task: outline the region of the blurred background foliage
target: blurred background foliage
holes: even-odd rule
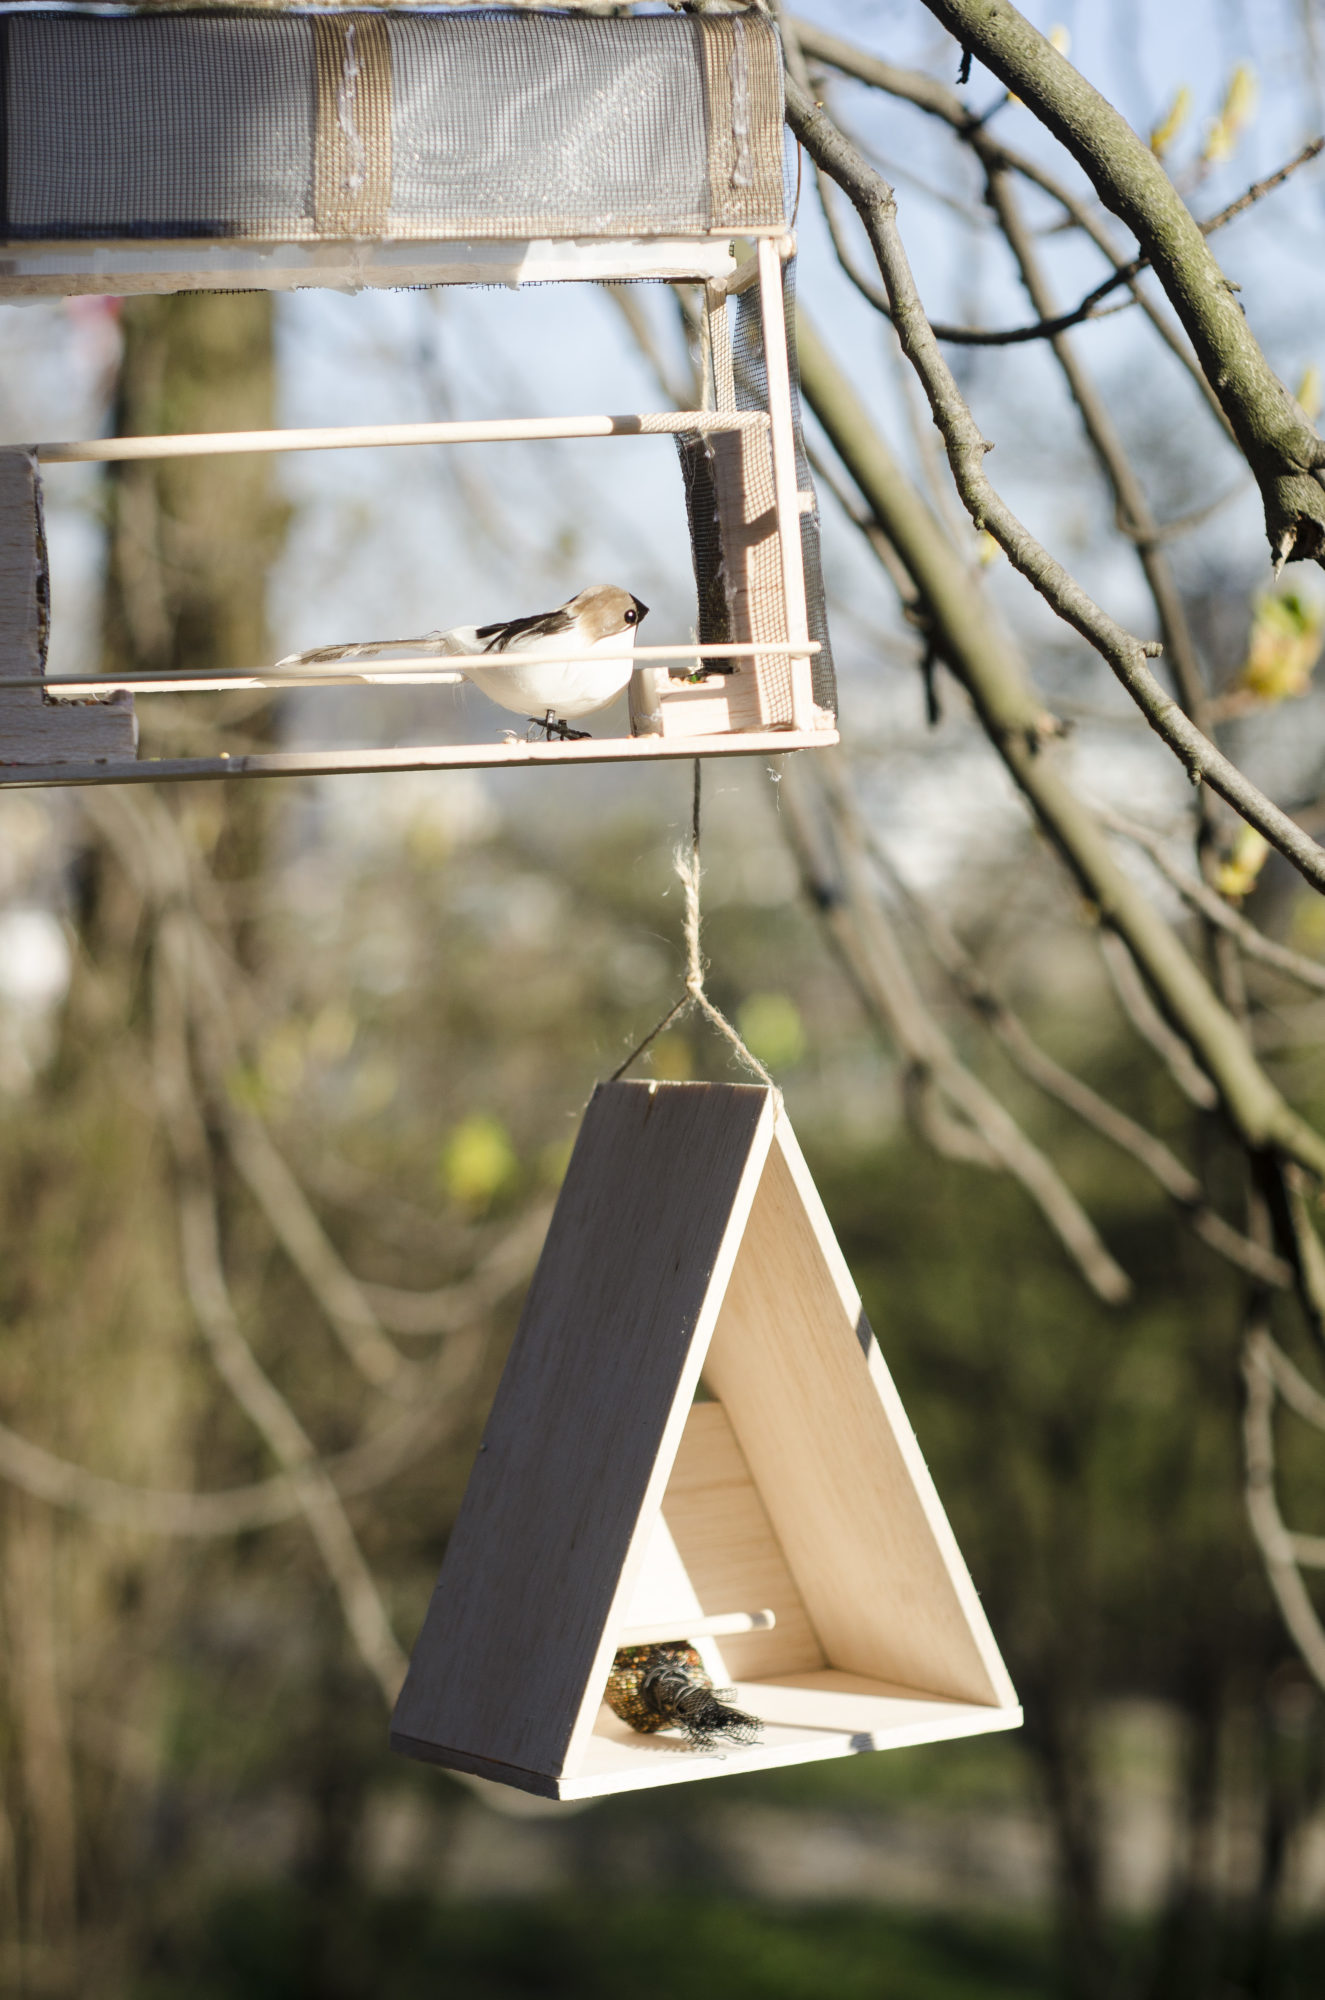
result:
[[[1125,1309],[1102,1306],[1016,1185],[930,1148],[911,1122],[908,1068],[861,1002],[797,877],[776,769],[745,761],[709,768],[704,841],[710,991],[778,1079],[1027,1710],[1023,1732],[561,1809],[516,1811],[386,1752],[384,1696],[420,1621],[584,1100],[674,995],[681,962],[672,849],[688,821],[689,771],[463,774],[0,799],[0,1504],[0,1988],[101,2000],[638,1994],[750,2000],[1305,1996],[1319,1991],[1325,1942],[1325,1707],[1282,1628],[1244,1520],[1238,1359],[1248,1284],[1185,1231],[1148,1180],[1026,1083],[939,977],[904,900],[891,908],[929,1009],[1082,1200],[1134,1287]],[[51,490],[59,643],[117,665],[250,665],[291,645],[521,609],[618,572],[683,630],[691,617],[675,471],[654,457],[618,483],[575,447],[536,460],[274,468],[271,459],[139,467]],[[508,348],[483,338],[509,300],[309,300],[242,296],[0,312],[8,433],[185,430],[551,403],[590,407],[574,371],[610,375],[621,407],[649,407],[648,370],[608,299],[578,340],[561,299],[530,303]],[[950,686],[939,728],[925,727],[916,641],[843,518],[825,531],[852,783],[887,854],[1051,1053],[1191,1160],[1226,1209],[1237,1197],[1238,1161],[1217,1117],[1194,1106],[1114,995],[1091,919],[1022,815]],[[1176,9],[1219,58],[1158,43],[1144,100],[1120,0],[1096,66],[1187,187],[1258,170],[1256,74],[1286,121],[1312,113],[1315,10]],[[1236,507],[1181,558],[1183,591],[1229,716],[1264,771],[1296,771],[1322,718],[1316,587],[1269,590],[1252,521]],[[965,360],[1021,487],[1091,571],[1126,595],[1112,525],[1070,436],[1044,425],[1039,357]],[[988,591],[1079,731],[1081,768],[1104,795],[1175,812],[1176,783],[1086,655],[1068,649],[990,564]],[[1111,332],[1100,353],[1146,477],[1177,511],[1210,489],[1209,445],[1163,371]],[[316,733],[424,740],[438,725],[424,698],[337,694],[324,702],[215,701],[206,726],[226,748]],[[921,280],[983,321],[1009,314],[956,170],[912,151],[905,204],[935,225]],[[928,448],[873,325],[863,327],[807,211],[801,289],[927,478]],[[1286,371],[1318,306],[1319,181],[1271,223],[1255,308]],[[1257,972],[1250,1001],[1261,1047],[1304,1112],[1325,1117],[1321,1008]],[[1231,847],[1221,890],[1303,951],[1320,952],[1320,910],[1264,851]],[[1325,1527],[1325,1461],[1310,1434],[1287,1424],[1280,1456],[1295,1519]],[[730,1077],[726,1050],[690,1019],[650,1051],[659,1077]],[[196,741],[197,708],[141,703],[148,752]],[[954,52],[899,3],[880,18],[946,77]],[[667,298],[647,301],[658,340],[686,359]],[[877,24],[842,7],[822,18],[877,40]],[[232,1515],[190,1508],[190,1496],[230,1492]],[[299,1487],[301,1451],[333,1472]],[[477,701],[447,724],[487,733]]]

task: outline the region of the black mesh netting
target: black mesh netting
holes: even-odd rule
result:
[[[691,235],[775,226],[782,220],[781,65],[775,32],[762,16],[600,18],[486,11],[458,14],[245,17],[179,14],[111,18],[46,12],[0,18],[3,234],[11,240],[223,236],[274,240],[362,235],[438,239]]]

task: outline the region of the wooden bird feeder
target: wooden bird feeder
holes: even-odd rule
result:
[[[0,605],[0,698],[0,763],[0,787],[772,753],[836,742],[835,691],[824,616],[816,507],[804,454],[784,306],[791,254],[782,187],[782,54],[764,14],[598,18],[507,12],[213,12],[201,9],[117,18],[35,11],[0,17],[0,298],[199,290],[688,280],[704,287],[704,409],[41,443],[9,454],[0,487],[0,543],[16,548],[33,515],[9,500],[38,467],[183,456],[673,435],[680,450],[699,601],[694,633],[636,649],[628,736],[577,741],[519,741],[139,761],[129,713],[135,696],[357,684],[417,687],[458,678],[434,659],[288,675],[263,666],[227,675],[48,676],[44,646],[8,637],[17,613]],[[117,723],[88,719],[87,702],[122,696]],[[45,574],[36,538],[16,562]]]
[[[622,1082],[601,1086],[590,1103],[392,1725],[393,1747],[409,1755],[550,1797],[573,1799],[1011,1728],[1020,1722],[1018,1703],[909,1424],[785,1115],[765,1087]],[[603,1704],[616,1649],[666,1638],[693,1643],[714,1681],[765,1724],[758,1744],[696,1753],[671,1734],[637,1735]]]

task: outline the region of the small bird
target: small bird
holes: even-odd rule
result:
[[[745,1746],[755,1743],[764,1725],[759,1719],[729,1706],[729,1691],[716,1691],[696,1650],[684,1640],[624,1648],[617,1650],[604,1697],[609,1707],[637,1733],[652,1734],[662,1730],[681,1730],[692,1749],[710,1750],[722,1740]]]
[[[568,728],[568,722],[605,707],[626,687],[632,673],[635,633],[649,609],[636,596],[615,586],[597,585],[585,589],[553,611],[480,626],[462,626],[411,641],[384,641],[325,647],[290,656],[277,663],[280,670],[297,671],[328,664],[372,659],[389,670],[392,654],[472,658],[485,664],[462,668],[456,678],[467,678],[498,705],[524,715],[550,739],[583,740],[589,732]],[[558,665],[565,654],[594,653],[594,660]]]

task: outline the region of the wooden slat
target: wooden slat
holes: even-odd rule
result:
[[[835,729],[806,733],[776,730],[691,738],[598,738],[585,741],[528,742],[518,739],[492,744],[421,746],[392,749],[275,752],[232,757],[141,760],[108,767],[89,760],[66,764],[54,762],[20,769],[0,767],[0,789],[121,783],[310,777],[371,772],[400,772],[445,769],[485,769],[549,765],[686,759],[698,756],[745,755],[778,756],[798,750],[828,747],[840,741]]]
[[[27,681],[41,678],[46,652],[45,603],[47,589],[46,556],[37,469],[29,452],[19,449],[0,449],[0,673]]]
[[[787,639],[804,642],[809,636],[801,531],[800,498],[797,479],[781,263],[776,246],[764,240],[757,249],[765,371],[768,387],[771,450]],[[814,710],[811,672],[808,658],[792,662],[792,720],[799,729],[812,726]]]
[[[536,240],[255,243],[244,239],[9,243],[0,275],[0,299],[78,295],[167,294],[180,291],[249,289],[276,291],[322,287],[353,289],[476,284],[513,287],[546,282],[624,282],[638,279],[719,281],[734,268],[729,231],[716,238],[566,241]]]
[[[761,1087],[619,1083],[599,1087],[589,1105],[479,1454],[393,1721],[393,1741],[409,1752],[476,1758],[558,1779],[593,1730],[615,1642],[693,1398],[702,1357],[770,1141],[773,1106]]]
[[[356,426],[117,437],[40,443],[30,447],[41,464],[135,461],[207,456],[459,444],[677,435],[767,429],[770,419],[761,411],[729,413],[670,411],[657,413],[599,414]]]
[[[43,691],[56,700],[102,699],[117,689],[145,693],[227,692],[260,689],[277,690],[323,686],[355,687],[360,685],[412,687],[454,684],[476,673],[509,671],[509,658],[435,652],[410,654],[407,642],[381,641],[380,650],[356,655],[353,659],[321,661],[308,668],[221,669],[207,674],[154,670],[88,677],[69,675],[44,677]],[[753,653],[753,646],[726,644],[636,646],[630,655],[636,663],[738,660]],[[603,653],[584,650],[557,656],[540,654],[540,666],[602,663]],[[775,654],[793,651],[789,646],[761,645],[759,650]],[[0,673],[0,689],[10,682]],[[455,663],[463,657],[464,669]]]

